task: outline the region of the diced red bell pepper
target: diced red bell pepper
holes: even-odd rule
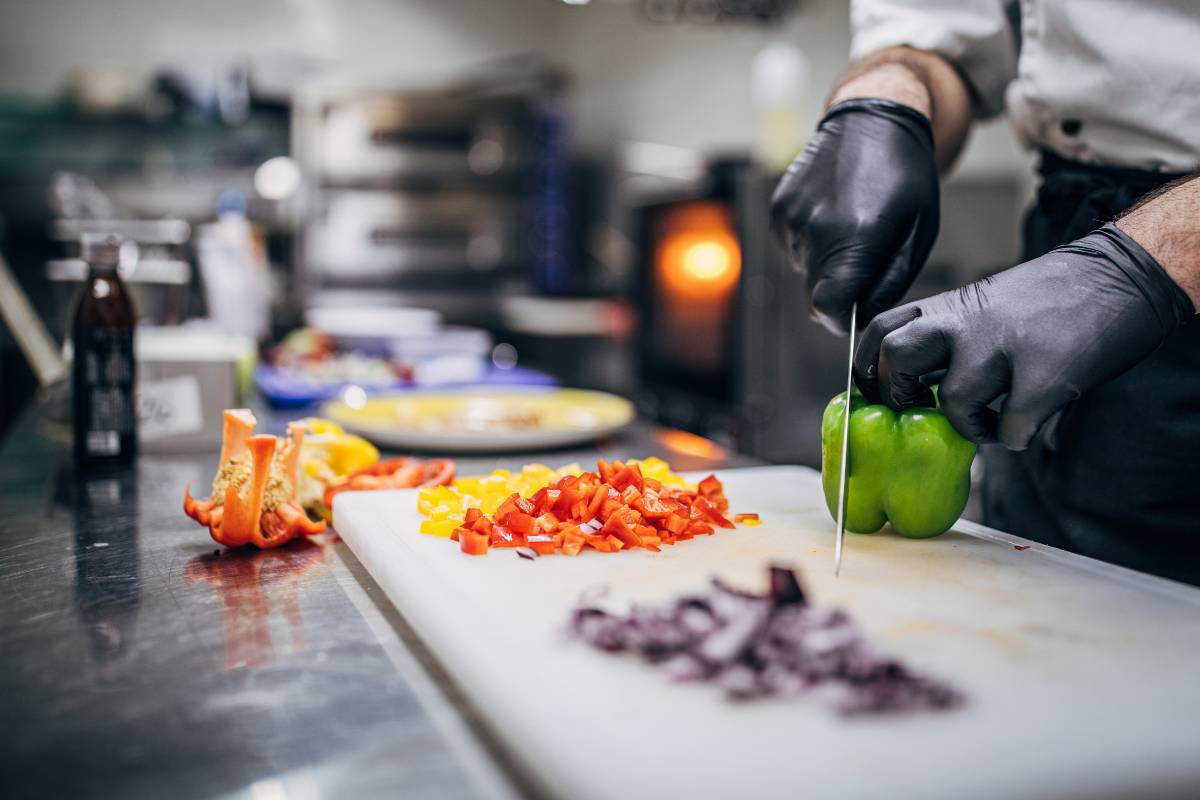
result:
[[[486,555],[489,548],[489,539],[488,535],[463,528],[459,528],[456,532],[460,533],[460,547],[462,552],[469,555]]]
[[[639,539],[644,540],[646,537],[657,536],[657,530],[651,526],[647,525],[634,525],[634,532],[638,535]]]
[[[599,517],[602,521],[606,521],[609,517],[626,507],[617,499],[608,498],[604,501],[601,507],[601,511]]]
[[[517,501],[521,499],[520,493],[513,493],[502,502],[497,508],[493,516],[497,519],[501,519],[513,511],[518,511]]]
[[[577,527],[573,527],[564,531],[561,546],[562,552],[566,555],[578,555],[586,541],[584,536]]]
[[[615,552],[619,548],[612,544],[612,537],[589,537],[585,544],[598,552],[605,553],[610,553]],[[617,540],[618,545],[621,543]]]
[[[567,486],[560,488],[560,494],[552,507],[552,511],[561,518],[573,517],[578,519],[577,506],[583,502],[583,510],[586,511],[586,501],[590,500],[590,494],[585,486],[581,486],[576,482]]]
[[[599,514],[605,500],[608,499],[609,488],[606,484],[600,483],[593,491],[587,507],[587,519],[596,518]]]
[[[643,478],[640,470],[636,464],[623,465],[612,477],[608,482],[612,486],[619,491],[623,492],[627,487],[632,486],[636,487],[639,493],[643,490],[644,486]]]
[[[515,534],[526,537],[533,533],[535,529],[535,518],[528,513],[517,511],[509,514],[505,521],[506,526]]]
[[[694,504],[694,508],[697,509],[705,516],[720,527],[730,529],[735,528],[734,524],[729,520],[711,503],[707,497],[702,496],[697,498]]]
[[[724,494],[723,488],[716,476],[710,475],[699,484],[698,489],[701,495],[709,499],[716,508],[723,513],[727,512],[730,504]]]
[[[660,497],[657,493],[647,489],[646,493],[638,500],[631,504],[636,508],[646,517],[652,519],[665,517],[679,510],[681,506],[679,502],[670,498]]]
[[[632,548],[641,546],[641,540],[639,536],[627,522],[619,514],[613,514],[605,523],[601,530],[602,535],[617,537],[625,547]]]
[[[641,523],[642,519],[641,514],[635,509],[628,506],[624,506],[614,514],[620,517],[627,525],[632,526]]]
[[[688,517],[678,512],[668,515],[662,522],[664,528],[674,534],[682,533],[690,523]]]
[[[524,545],[523,537],[518,537],[506,526],[498,524],[493,524],[491,533],[489,537],[489,544],[493,547],[514,547]]]

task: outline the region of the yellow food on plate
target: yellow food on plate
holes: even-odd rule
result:
[[[425,517],[420,526],[421,533],[447,538],[461,524],[468,508],[478,507],[487,515],[493,514],[504,500],[514,493],[526,497],[567,475],[580,475],[584,470],[576,463],[554,469],[542,464],[528,464],[516,473],[505,470],[496,470],[488,475],[458,478],[449,486],[428,487],[420,489],[417,502],[418,512]],[[631,460],[624,463],[638,465],[644,477],[657,479],[665,485],[690,486],[682,477],[673,473],[666,461],[652,457],[641,461]]]
[[[602,392],[541,387],[482,387],[465,390],[438,392],[410,391],[397,394],[329,401],[323,407],[323,415],[389,449],[434,452],[445,455],[457,452],[529,452],[591,441],[629,425],[637,413],[628,399]]]
[[[300,421],[307,429],[301,450],[298,498],[304,508],[313,511],[328,520],[330,516],[322,498],[328,485],[339,482],[355,471],[369,467],[379,461],[379,450],[366,439],[345,432],[341,426],[327,419],[311,417]]]

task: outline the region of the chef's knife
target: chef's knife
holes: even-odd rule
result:
[[[841,456],[838,499],[837,530],[835,549],[835,578],[840,572],[845,534],[846,497],[849,454],[849,439],[853,362],[855,351],[855,342],[857,303],[853,303],[851,311],[849,334],[849,348],[847,374],[847,383],[845,393],[845,409],[843,423]]]

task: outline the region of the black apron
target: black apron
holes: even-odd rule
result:
[[[1047,544],[1125,566],[1200,585],[1200,320],[1194,317],[1146,359],[1128,372],[1086,393],[1045,426],[1025,452],[1011,452],[996,444],[984,447],[983,511],[987,525]],[[1138,198],[1179,176],[1125,169],[1082,165],[1045,153],[1040,170],[1042,178],[1035,207],[1030,210],[1024,226],[1024,260],[1032,259],[1090,232],[1132,205]]]

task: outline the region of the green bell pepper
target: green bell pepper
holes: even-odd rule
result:
[[[911,539],[937,536],[951,527],[964,510],[970,488],[970,468],[977,446],[957,433],[939,410],[925,407],[911,408],[898,413],[883,404],[870,404],[857,390],[852,394],[849,439],[850,460],[847,478],[846,529],[858,533],[874,533],[889,521],[896,532]],[[833,398],[823,413],[821,428],[822,450],[822,482],[828,509],[836,520],[841,461],[843,422],[846,406],[844,391]]]

